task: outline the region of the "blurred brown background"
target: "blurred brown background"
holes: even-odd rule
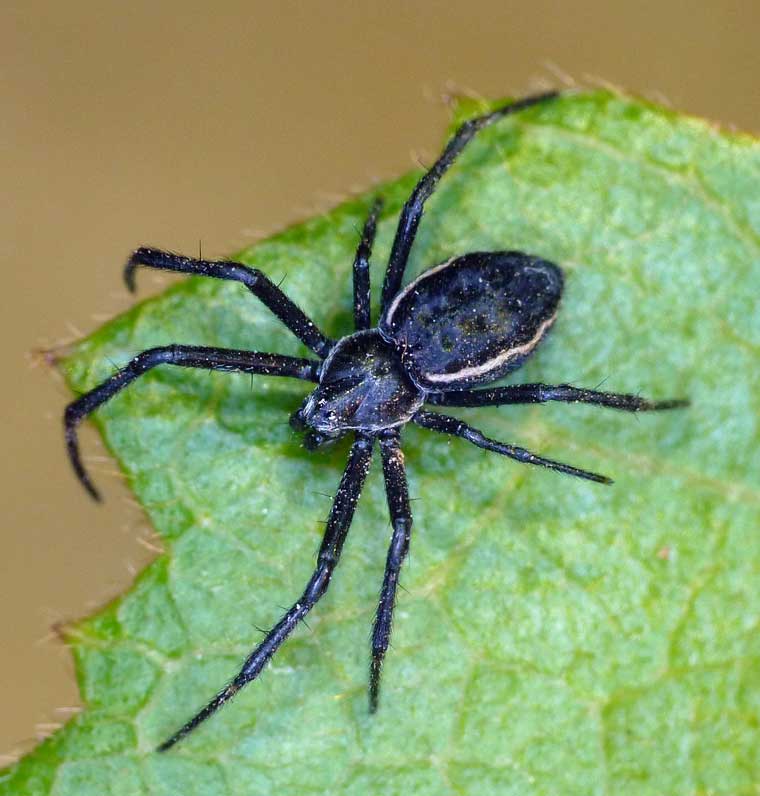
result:
[[[68,395],[58,380],[29,353],[88,331],[129,304],[119,269],[131,247],[147,242],[189,253],[222,255],[336,200],[347,192],[408,170],[418,154],[428,160],[436,154],[449,116],[441,95],[455,88],[495,97],[562,83],[562,74],[586,84],[613,83],[694,113],[750,130],[760,129],[759,57],[760,5],[756,1],[607,3],[602,0],[508,2],[363,2],[277,3],[249,0],[205,5],[191,2],[3,2],[0,15],[2,205],[0,239],[3,266],[2,357],[3,368],[2,553],[0,560],[0,754],[23,750],[78,702],[70,657],[50,632],[55,622],[82,615],[123,590],[152,554],[141,542],[147,537],[144,521],[106,459],[94,467],[108,502],[94,507],[67,471],[59,419]],[[99,453],[93,434],[83,436],[87,452]]]

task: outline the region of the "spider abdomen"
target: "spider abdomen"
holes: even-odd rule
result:
[[[402,361],[411,378],[424,390],[455,390],[493,381],[519,366],[538,344],[554,320],[562,292],[563,278],[560,269],[550,262],[518,252],[474,252],[450,260],[425,272],[396,295],[380,323],[380,332],[402,352]]]

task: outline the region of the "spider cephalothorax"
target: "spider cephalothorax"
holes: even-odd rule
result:
[[[683,400],[651,402],[634,395],[607,393],[565,385],[521,384],[485,389],[471,389],[495,380],[518,367],[534,350],[555,319],[564,283],[558,266],[521,252],[478,252],[461,255],[430,269],[401,290],[404,271],[426,201],[447,169],[477,131],[517,111],[554,99],[554,92],[523,99],[463,123],[431,169],[421,178],[402,209],[382,289],[381,314],[377,328],[371,325],[369,262],[381,202],[372,205],[356,254],[353,271],[355,333],[333,342],[262,272],[231,261],[216,262],[189,258],[146,247],[135,251],[125,269],[126,284],[134,290],[134,272],[140,266],[242,282],[317,356],[319,360],[248,351],[181,345],[171,345],[144,351],[100,385],[71,403],[65,411],[66,442],[74,470],[92,497],[99,497],[81,462],[75,429],[81,420],[147,370],[161,364],[292,377],[318,384],[291,418],[291,425],[305,432],[305,446],[312,448],[350,433],[354,438],[345,470],[333,502],[313,574],[300,597],[248,657],[232,681],[158,749],[163,752],[189,733],[258,675],[275,652],[326,591],[337,564],[369,466],[376,442],[379,446],[393,531],[372,636],[370,675],[370,710],[377,708],[382,661],[388,648],[399,573],[409,547],[412,519],[400,441],[401,428],[408,422],[467,440],[480,447],[511,458],[597,482],[610,483],[609,478],[535,455],[520,447],[492,440],[461,420],[423,408],[424,404],[465,407],[555,401],[590,403],[630,411],[659,410],[684,406]]]
[[[399,426],[409,421],[424,402],[424,394],[414,383],[405,369],[397,348],[376,329],[357,332],[338,341],[322,365],[319,385],[306,399],[303,406],[291,418],[292,426],[301,429],[311,428],[305,439],[307,447],[316,447],[320,442],[336,438],[349,431],[361,431],[376,433]]]

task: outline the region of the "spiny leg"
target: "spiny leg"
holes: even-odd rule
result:
[[[132,254],[124,270],[124,278],[129,291],[135,292],[135,270],[140,266],[234,281],[242,283],[290,329],[302,342],[319,356],[323,358],[328,354],[334,343],[319,330],[312,320],[261,271],[232,261],[212,261],[190,258],[153,248],[141,247]]]
[[[92,412],[150,369],[163,364],[210,370],[237,371],[255,374],[285,376],[316,382],[319,363],[311,360],[273,354],[208,347],[170,345],[146,350],[137,355],[125,366],[103,382],[68,405],[64,414],[65,437],[70,461],[80,482],[95,500],[100,500],[100,496],[85,469],[80,456],[76,430],[79,423]]]
[[[353,300],[355,331],[370,329],[371,324],[371,291],[369,265],[369,261],[376,232],[377,220],[384,201],[378,197],[373,203],[364,226],[361,239],[358,245],[353,265]]]
[[[387,557],[384,577],[372,635],[372,657],[370,670],[369,701],[370,712],[377,710],[382,663],[389,644],[395,600],[400,569],[409,549],[412,521],[403,455],[400,445],[400,434],[398,430],[392,430],[381,436],[380,442],[387,499],[393,530]]]
[[[269,632],[259,646],[252,652],[235,678],[223,689],[198,713],[156,750],[162,752],[168,750],[219,709],[245,686],[256,678],[281,645],[327,590],[333,572],[338,562],[371,461],[373,438],[357,434],[337,492],[335,496],[318,556],[317,565],[301,597]]]
[[[554,385],[536,383],[513,385],[487,389],[445,392],[428,396],[426,402],[442,406],[475,407],[514,404],[542,403],[552,401],[588,403],[631,412],[668,410],[686,407],[690,402],[685,399],[675,399],[656,401],[647,400],[637,395],[612,393],[574,387],[566,384]]]
[[[461,125],[448,143],[440,157],[430,169],[420,180],[405,203],[401,213],[382,290],[382,313],[386,310],[394,296],[399,292],[411,248],[423,213],[424,203],[434,191],[439,181],[468,143],[479,130],[507,116],[537,104],[549,101],[558,96],[558,92],[547,92],[507,104],[487,114],[468,120]]]
[[[481,432],[456,418],[436,413],[421,410],[413,416],[412,421],[423,427],[443,433],[463,438],[481,448],[501,454],[521,462],[540,466],[584,479],[606,484],[611,484],[612,480],[608,477],[580,469],[549,459],[538,456],[523,448],[499,442],[484,436]]]

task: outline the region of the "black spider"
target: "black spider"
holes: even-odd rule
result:
[[[65,411],[65,430],[69,456],[79,480],[96,500],[100,497],[81,463],[76,434],[77,423],[138,377],[159,364],[300,378],[318,384],[291,418],[291,425],[305,432],[305,444],[310,450],[352,431],[355,440],[330,512],[314,572],[303,593],[246,660],[238,675],[201,710],[157,749],[167,751],[259,675],[274,653],[325,592],[336,567],[369,466],[375,442],[379,443],[392,528],[392,535],[373,629],[369,692],[370,711],[377,708],[381,668],[389,642],[399,572],[409,548],[412,521],[399,432],[407,422],[463,439],[507,457],[609,485],[609,478],[538,456],[522,448],[492,440],[459,419],[424,409],[423,404],[464,407],[557,401],[590,403],[629,411],[660,410],[685,406],[684,400],[651,402],[634,395],[607,393],[565,385],[525,384],[475,390],[469,388],[494,381],[519,366],[534,350],[555,319],[563,285],[562,271],[552,263],[518,252],[481,252],[464,254],[428,270],[401,290],[402,278],[425,203],[448,168],[478,130],[520,110],[555,99],[556,91],[529,97],[463,123],[430,170],[420,180],[402,209],[383,285],[380,324],[371,328],[369,262],[381,201],[375,201],[365,225],[353,265],[355,333],[332,341],[263,273],[235,262],[193,259],[150,248],[140,248],[131,256],[125,271],[126,284],[133,291],[135,268],[144,266],[241,282],[319,357],[320,361],[256,352],[172,344],[144,351],[97,387],[70,404]]]

